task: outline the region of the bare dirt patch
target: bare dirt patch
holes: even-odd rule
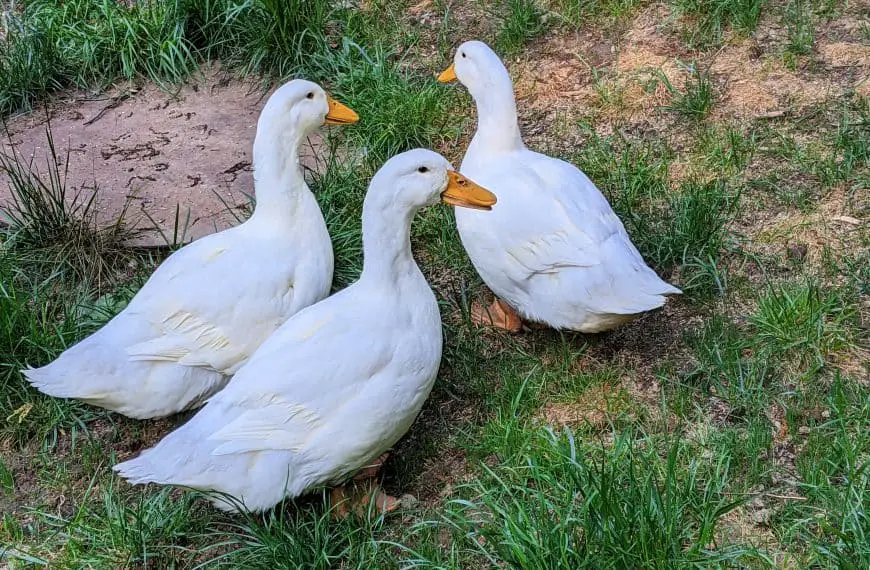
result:
[[[261,88],[230,79],[216,70],[210,70],[204,76],[181,87],[173,94],[152,85],[118,87],[99,97],[89,97],[80,93],[29,114],[11,119],[8,124],[10,137],[3,145],[12,144],[23,157],[32,158],[41,173],[46,173],[47,143],[45,131],[49,118],[54,141],[64,167],[68,169],[67,185],[71,192],[81,190],[87,195],[97,185],[99,218],[108,221],[115,219],[130,200],[129,216],[138,227],[154,227],[140,211],[145,210],[166,235],[171,239],[178,205],[181,225],[189,217],[187,241],[223,229],[237,223],[229,209],[242,209],[249,203],[245,195],[253,195],[252,148],[258,116],[269,95]],[[164,244],[163,238],[154,231],[137,240],[149,244]],[[8,184],[0,184],[0,206],[10,199]],[[313,151],[319,144],[320,138],[312,142],[306,162],[311,167]]]
[[[788,211],[775,214],[750,229],[751,244],[766,253],[777,253],[785,250],[789,245],[800,244],[805,250],[802,255],[803,262],[818,267],[824,261],[824,257],[832,255],[838,258],[860,249],[868,231],[867,222],[856,209],[870,200],[870,190],[860,189],[848,192],[846,188],[838,187],[827,194],[812,212]]]
[[[777,55],[758,55],[755,43],[751,39],[723,47],[712,63],[710,69],[725,86],[724,92],[714,112],[715,118],[726,119],[734,117],[753,118],[775,111],[801,108],[823,102],[839,89],[831,80],[804,76],[785,68]]]
[[[847,67],[851,66],[870,67],[870,46],[843,42],[835,42],[824,44],[819,46],[819,51],[826,64],[832,67]]]
[[[588,427],[595,431],[603,430],[613,418],[625,412],[629,406],[624,380],[616,384],[605,383],[590,387],[574,400],[569,402],[551,402],[543,406],[539,411],[538,416],[548,425],[556,428],[569,427]]]

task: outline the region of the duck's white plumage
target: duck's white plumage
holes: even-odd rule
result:
[[[474,41],[463,43],[456,51],[452,72],[469,90],[477,105],[478,128],[461,164],[461,172],[499,195],[499,204],[485,214],[469,210],[457,210],[456,218],[461,240],[481,278],[493,292],[526,319],[559,328],[587,332],[605,331],[664,304],[667,296],[682,293],[649,269],[606,199],[587,176],[571,164],[527,149],[520,136],[511,76],[495,53],[482,42]]]
[[[125,309],[95,333],[70,348],[45,367],[22,371],[37,389],[52,396],[75,398],[136,418],[160,417],[199,405],[209,396],[222,387],[264,340],[295,312],[329,295],[333,271],[333,251],[322,213],[304,181],[297,151],[308,135],[323,123],[330,110],[330,99],[316,84],[296,79],[279,88],[270,98],[260,116],[254,147],[254,173],[257,204],[251,218],[237,227],[202,238],[180,249],[162,263]]]
[[[436,299],[411,255],[409,234],[411,220],[418,207],[434,202],[447,185],[447,161],[431,151],[414,150],[388,160],[372,181],[363,208],[364,267],[359,280],[339,293],[298,313],[277,330],[238,372],[225,389],[211,398],[203,409],[186,424],[135,459],[116,465],[115,470],[134,483],[156,482],[216,491],[231,495],[253,511],[268,509],[286,496],[293,497],[315,487],[341,482],[392,446],[409,429],[430,391],[438,371],[442,347],[442,328]],[[237,506],[216,498],[215,505],[232,510]]]

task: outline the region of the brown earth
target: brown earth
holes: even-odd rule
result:
[[[253,192],[252,161],[251,152],[259,113],[268,98],[261,86],[242,83],[212,69],[170,93],[150,84],[141,87],[130,85],[119,86],[100,96],[76,93],[27,115],[21,115],[8,121],[9,136],[0,146],[7,154],[11,143],[22,157],[30,159],[41,173],[46,173],[47,146],[46,127],[50,125],[60,162],[68,168],[67,184],[69,195],[80,190],[88,197],[95,186],[98,190],[98,218],[107,222],[114,221],[129,201],[128,220],[138,228],[154,228],[149,215],[168,239],[172,240],[177,206],[180,227],[187,225],[185,242],[229,227],[243,214],[228,209],[245,209]],[[314,167],[313,154],[321,139],[313,136],[302,158],[305,166]],[[165,244],[164,237],[153,231],[136,238],[137,243],[158,245]],[[0,208],[10,200],[10,189],[0,174]]]

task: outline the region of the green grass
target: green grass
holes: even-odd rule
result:
[[[688,118],[696,120],[702,120],[709,114],[715,104],[715,94],[709,70],[699,69],[695,63],[686,66],[687,76],[684,81],[683,91],[678,91],[662,72],[660,76],[671,96],[671,102],[667,109],[672,110]]]
[[[195,503],[195,496],[189,495],[179,499],[166,490],[146,496],[140,495],[138,500],[131,501],[116,491],[110,479],[102,491],[88,490],[97,496],[92,499],[87,496],[82,498],[82,507],[68,518],[43,515],[43,524],[68,536],[63,549],[52,564],[69,567],[128,567],[136,564],[165,567],[192,561],[198,552],[186,546],[192,532],[201,529],[203,512]]]
[[[574,439],[570,433],[559,435],[549,432],[530,435],[520,464],[485,470],[481,479],[463,489],[470,497],[452,501],[443,520],[434,523],[451,531],[457,543],[449,565],[423,558],[413,561],[423,568],[455,567],[463,557],[476,559],[487,566],[529,569],[562,568],[648,568],[701,567],[750,559],[751,550],[715,547],[717,521],[738,505],[723,496],[730,467],[725,460],[706,467],[696,463],[683,470],[681,456],[688,452],[679,444],[664,444],[664,456],[660,455],[655,441],[636,437],[629,431],[617,436],[613,444],[604,449],[594,442],[584,443]]]
[[[857,311],[854,300],[849,292],[832,290],[824,291],[814,282],[797,286],[773,288],[760,298],[757,312],[749,319],[756,328],[756,339],[765,356],[775,361],[790,358],[796,360],[799,366],[807,368],[812,372],[825,365],[828,355],[855,344],[850,332],[856,328],[849,326],[849,321],[855,319]]]
[[[763,10],[767,4],[766,0],[672,0],[672,4],[684,20],[683,35],[688,45],[693,48],[705,49],[716,45],[721,42],[726,32],[732,30],[739,34],[747,34],[755,30]]]
[[[30,0],[9,15],[11,22],[8,35],[0,41],[0,92],[0,113],[4,114],[31,106],[37,98],[51,91],[68,86],[102,85],[118,77],[129,78],[144,76],[156,81],[179,81],[195,69],[195,46],[186,35],[185,21],[192,15],[185,10],[195,10],[193,2],[167,2],[151,1],[136,3],[133,8],[108,0],[73,0],[61,3],[41,0]],[[204,0],[200,4],[210,4],[210,0]]]
[[[587,24],[591,21],[597,21],[609,18],[616,19],[623,18],[633,13],[639,6],[643,4],[642,0],[557,0],[556,5],[557,12],[571,25],[579,28]]]
[[[815,27],[812,3],[804,0],[791,0],[786,6],[783,19],[787,30],[788,40],[785,51],[792,56],[804,56],[810,54],[815,42]]]
[[[323,157],[323,174],[315,175],[312,187],[322,206],[333,243],[337,260],[336,283],[343,287],[357,277],[361,268],[361,229],[358,221],[361,215],[362,203],[370,178],[389,157],[409,149],[421,147],[440,149],[446,142],[458,135],[461,118],[450,111],[456,100],[454,90],[445,90],[424,73],[408,70],[403,61],[385,48],[367,50],[348,39],[340,48],[312,62],[319,67],[318,73],[333,78],[332,93],[364,117],[364,123],[345,130],[340,137],[330,138],[330,150]],[[415,241],[425,241],[428,250],[455,250],[459,243],[455,234],[444,236],[446,211],[442,208],[431,208],[422,213],[412,230]],[[335,155],[347,155],[345,159],[336,159]]]
[[[269,569],[278,568],[331,568],[337,566],[359,569],[395,567],[395,559],[376,537],[385,528],[383,519],[368,521],[364,519],[351,519],[338,523],[332,520],[330,511],[321,508],[317,505],[306,505],[291,514],[280,508],[261,517],[243,516],[241,520],[232,524],[228,533],[219,537],[228,547],[229,552],[211,554],[209,566],[235,568]]]
[[[823,401],[828,417],[812,426],[803,453],[797,458],[796,467],[801,483],[798,489],[805,500],[792,502],[777,514],[777,526],[781,528],[786,543],[807,545],[809,552],[806,564],[820,568],[861,568],[870,563],[870,551],[867,534],[868,487],[870,480],[866,455],[870,445],[864,426],[870,417],[867,389],[836,379]]]
[[[196,0],[200,6],[195,15],[202,20],[201,31],[206,49],[211,50],[210,55],[225,59],[241,69],[243,74],[256,73],[278,77],[287,77],[305,68],[307,54],[320,52],[326,48],[323,30],[333,10],[328,2],[321,0],[248,0],[240,3],[224,0]]]
[[[864,186],[870,178],[870,144],[867,139],[870,135],[870,103],[861,97],[850,97],[816,109],[811,116],[796,117],[795,127],[762,129],[756,136],[757,153],[770,166],[759,175],[749,180],[750,187],[763,191],[781,204],[810,211],[828,191],[844,184],[848,187],[847,195]]]
[[[716,396],[727,404],[734,418],[756,418],[770,406],[771,398],[770,387],[776,383],[776,373],[772,364],[752,352],[754,338],[749,334],[719,316],[708,321],[701,330],[691,335],[687,340],[694,353],[695,367],[686,376],[688,382]]]
[[[97,207],[98,187],[69,189],[66,182],[67,172],[63,165],[69,165],[69,150],[63,158],[59,157],[49,126],[46,130],[47,162],[42,166],[24,158],[12,146],[10,151],[0,151],[0,175],[8,179],[11,196],[10,204],[0,207],[0,215],[8,221],[9,228],[6,238],[6,247],[16,252],[41,274],[59,273],[70,282],[80,282],[86,286],[97,286],[113,277],[131,258],[130,249],[124,247],[124,241],[137,235],[128,225],[126,205],[114,221],[99,220]]]
[[[47,363],[88,330],[76,309],[81,298],[64,293],[58,294],[53,279],[44,280],[32,279],[22,268],[23,263],[4,247],[0,252],[0,352],[3,356],[0,362],[0,412],[5,421],[0,428],[0,438],[10,438],[20,443],[32,438],[56,440],[60,429],[81,428],[86,419],[94,417],[93,413],[78,405],[36,395],[24,382],[18,371],[29,364],[35,366]]]
[[[547,29],[543,17],[543,12],[536,0],[503,0],[501,8],[504,14],[495,42],[495,46],[499,53],[506,57],[510,57],[519,53],[527,42],[543,33]]]
[[[350,10],[335,7],[324,0],[242,0],[149,0],[128,5],[110,0],[71,0],[62,3],[46,0],[30,0],[20,9],[10,13],[10,33],[0,40],[0,114],[5,115],[31,106],[38,100],[53,91],[67,87],[103,86],[119,78],[131,79],[144,78],[163,84],[179,82],[194,72],[202,59],[220,59],[243,75],[255,74],[280,79],[302,74],[313,80],[323,80],[314,61],[330,55],[330,41],[341,41],[343,37],[354,38],[369,21],[380,21],[375,18],[363,19]],[[404,43],[394,38],[388,45]],[[381,34],[388,30],[381,22]]]
[[[870,392],[866,386],[870,277],[868,102],[847,91],[773,120],[716,119],[728,100],[709,68],[717,45],[731,36],[752,34],[768,3],[674,0],[688,44],[672,55],[695,61],[665,107],[643,117],[604,117],[568,96],[543,112],[530,92],[518,101],[530,148],[558,153],[582,168],[606,195],[647,262],[687,293],[639,321],[602,336],[531,330],[515,336],[478,328],[469,321],[470,302],[489,298],[459,243],[451,210],[440,205],[421,212],[413,225],[412,246],[442,306],[445,343],[439,379],[418,421],[394,450],[382,477],[387,491],[419,498],[388,518],[333,520],[321,494],[286,502],[261,516],[217,513],[197,492],[125,485],[110,470],[111,465],[150,444],[188,416],[139,423],[77,403],[42,397],[18,373],[23,366],[44,364],[122,309],[158,261],[123,246],[124,224],[98,223],[90,193],[65,186],[64,149],[54,149],[47,164],[34,164],[6,152],[0,166],[12,179],[14,195],[0,238],[0,564],[17,568],[439,568],[865,568],[870,562],[867,516]],[[493,11],[437,1],[414,17],[405,13],[415,2],[330,3],[209,0],[121,3],[100,0],[30,1],[14,14],[15,29],[0,42],[0,113],[9,114],[69,86],[102,87],[119,78],[175,83],[214,59],[253,82],[303,75],[318,81],[362,116],[355,126],[330,132],[311,186],[327,220],[336,251],[336,289],[356,279],[361,267],[360,208],[370,176],[390,155],[417,146],[436,148],[458,165],[475,120],[467,95],[432,80],[460,40],[492,37],[499,52],[534,62],[539,42],[550,57],[579,39],[624,46],[625,25],[649,3],[634,0],[506,2]],[[765,40],[768,54],[812,55],[815,25],[836,15],[859,17],[852,6],[795,2],[770,7],[784,31]],[[789,261],[786,245],[815,236],[770,236],[768,231],[786,216],[820,219],[851,245],[843,249],[821,232],[813,256]],[[668,22],[657,33],[671,46]],[[571,26],[552,26],[555,11]],[[842,213],[860,222],[831,220]]]
[[[745,171],[757,151],[758,142],[756,132],[746,132],[733,124],[724,126],[709,128],[704,130],[700,137],[700,148],[707,166],[712,170],[734,176],[738,176]]]

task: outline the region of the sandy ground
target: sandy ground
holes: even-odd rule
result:
[[[33,159],[38,170],[44,174],[48,149],[46,131],[49,121],[59,159],[64,164],[69,156],[67,185],[71,195],[78,189],[88,194],[97,186],[99,218],[108,221],[115,220],[129,200],[128,218],[137,228],[153,227],[152,219],[171,240],[178,206],[181,225],[188,221],[185,242],[228,227],[238,222],[228,207],[240,210],[250,203],[246,195],[254,195],[251,152],[258,116],[270,93],[257,86],[247,85],[212,71],[170,93],[153,85],[119,87],[97,97],[79,93],[8,121],[9,137],[1,140],[7,153],[10,142],[22,156]],[[137,243],[157,245],[166,243],[160,233],[151,231],[137,238]],[[313,167],[313,153],[320,141],[319,137],[305,149],[303,164]],[[0,174],[0,205],[5,205],[10,198],[8,182]]]

